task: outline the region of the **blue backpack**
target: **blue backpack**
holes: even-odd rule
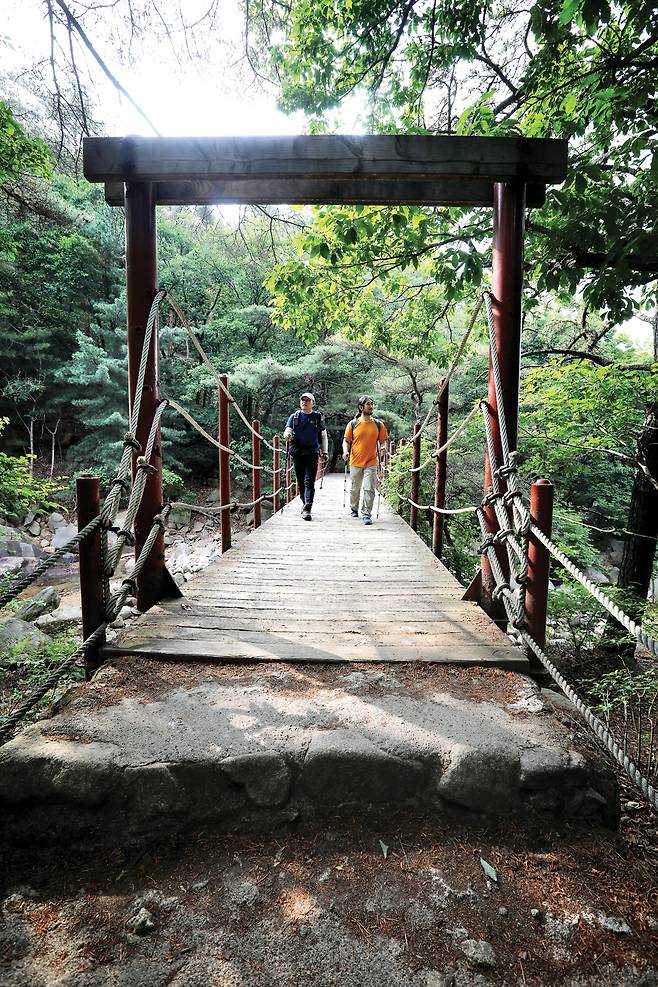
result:
[[[321,447],[321,434],[325,429],[325,425],[324,418],[321,412],[314,411],[310,413],[317,431],[318,442]],[[297,410],[294,414],[292,424],[292,431],[291,444],[293,448],[299,448],[295,439],[295,433],[301,418],[301,410]]]

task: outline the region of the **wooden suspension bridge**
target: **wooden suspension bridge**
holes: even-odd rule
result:
[[[312,524],[301,521],[298,498],[196,577],[185,589],[185,597],[160,603],[136,621],[117,641],[103,649],[103,655],[130,654],[173,660],[324,662],[420,662],[491,665],[523,671],[529,667],[524,656],[476,603],[463,600],[463,587],[396,513],[382,500],[379,520],[369,528],[349,516],[349,509],[342,506],[343,482],[339,476],[327,476],[317,496]]]

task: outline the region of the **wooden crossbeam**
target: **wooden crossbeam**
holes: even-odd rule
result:
[[[224,181],[161,181],[153,183],[155,204],[165,205],[260,204],[334,204],[464,206],[493,206],[493,182],[484,180],[423,181],[370,179],[367,184],[357,180],[313,179],[235,179]],[[113,206],[124,206],[124,183],[120,181],[105,182],[105,196],[107,203]],[[526,202],[528,207],[542,206],[545,200],[545,185],[536,183],[527,185]]]
[[[91,182],[121,181],[223,180],[240,178],[265,179],[352,179],[366,186],[372,179],[433,180],[475,178],[501,182],[517,180],[547,184],[562,182],[566,176],[567,142],[562,140],[532,139],[517,137],[478,137],[382,135],[370,136],[315,135],[290,137],[158,138],[84,138],[84,175]]]

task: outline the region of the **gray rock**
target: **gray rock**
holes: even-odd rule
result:
[[[71,524],[63,524],[57,528],[53,536],[52,543],[53,546],[56,550],[61,548],[74,538],[77,534],[78,530],[76,526]]]
[[[152,914],[146,908],[142,907],[133,917],[126,922],[126,927],[132,932],[138,935],[145,935],[152,931],[155,927]]]
[[[502,906],[498,908],[498,914],[502,917],[506,917],[508,914],[508,910],[506,907]]]
[[[244,786],[250,798],[256,805],[274,807],[283,805],[289,797],[291,781],[291,773],[284,759],[278,754],[264,752],[230,757],[221,761],[221,767],[232,780]]]
[[[573,787],[578,784],[582,784],[587,779],[587,765],[585,759],[574,751],[566,752],[545,747],[532,749],[522,752],[520,760],[520,784],[523,789],[529,791],[541,791],[552,788],[558,788]]]
[[[604,930],[624,935],[630,935],[632,931],[627,922],[620,917],[610,916],[600,911],[596,916],[597,924]]]
[[[41,534],[41,526],[38,521],[32,520],[30,523],[25,525],[26,530],[31,536],[35,537],[39,537]]]
[[[47,523],[49,528],[53,533],[57,531],[59,527],[67,523],[63,515],[57,512],[54,512],[49,515]]]
[[[468,939],[460,943],[460,948],[469,962],[475,965],[490,968],[496,967],[496,958],[495,953],[491,944],[485,941]]]
[[[455,983],[455,976],[453,972],[441,972],[434,970],[426,970],[424,973],[424,987],[452,987]]]
[[[535,908],[530,909],[530,914],[533,919],[537,920],[541,917],[541,913],[539,909]]]
[[[595,583],[604,585],[606,584],[610,584],[610,579],[608,575],[592,566],[585,568],[584,572],[585,576],[591,581]]]
[[[15,614],[16,618],[26,621],[34,621],[39,617],[56,609],[60,603],[60,599],[59,595],[54,587],[48,586],[36,594],[19,608]]]
[[[35,627],[32,623],[17,618],[13,618],[0,625],[0,653],[6,653],[19,644],[24,650],[40,648],[48,644],[50,640],[47,635]]]
[[[26,559],[38,557],[40,553],[32,544],[22,541],[18,538],[4,539],[0,540],[0,556],[5,557]]]
[[[40,616],[35,622],[39,628],[47,629],[51,634],[67,626],[80,622],[82,618],[81,606],[61,606],[51,613]]]
[[[472,748],[459,744],[452,748],[450,765],[438,781],[437,792],[442,799],[477,811],[505,813],[518,802],[519,754],[504,747]]]
[[[336,805],[347,803],[395,803],[418,795],[424,786],[426,770],[420,763],[389,755],[363,736],[345,729],[332,729],[323,731],[314,731],[303,766],[300,781],[301,789],[322,803]]]

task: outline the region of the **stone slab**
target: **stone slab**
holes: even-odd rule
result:
[[[471,813],[525,817],[534,810],[560,817],[590,817],[614,826],[619,814],[614,774],[600,761],[573,749],[571,735],[542,703],[537,686],[526,676],[497,669],[397,666],[384,670],[366,664],[337,667],[262,665],[220,667],[167,665],[126,658],[102,669],[91,683],[72,688],[56,714],[30,727],[0,750],[0,813],[7,838],[51,840],[74,837],[128,843],[146,835],[208,825],[231,829],[276,825],[295,819],[340,814],[363,817],[417,809],[441,812],[449,807]]]

